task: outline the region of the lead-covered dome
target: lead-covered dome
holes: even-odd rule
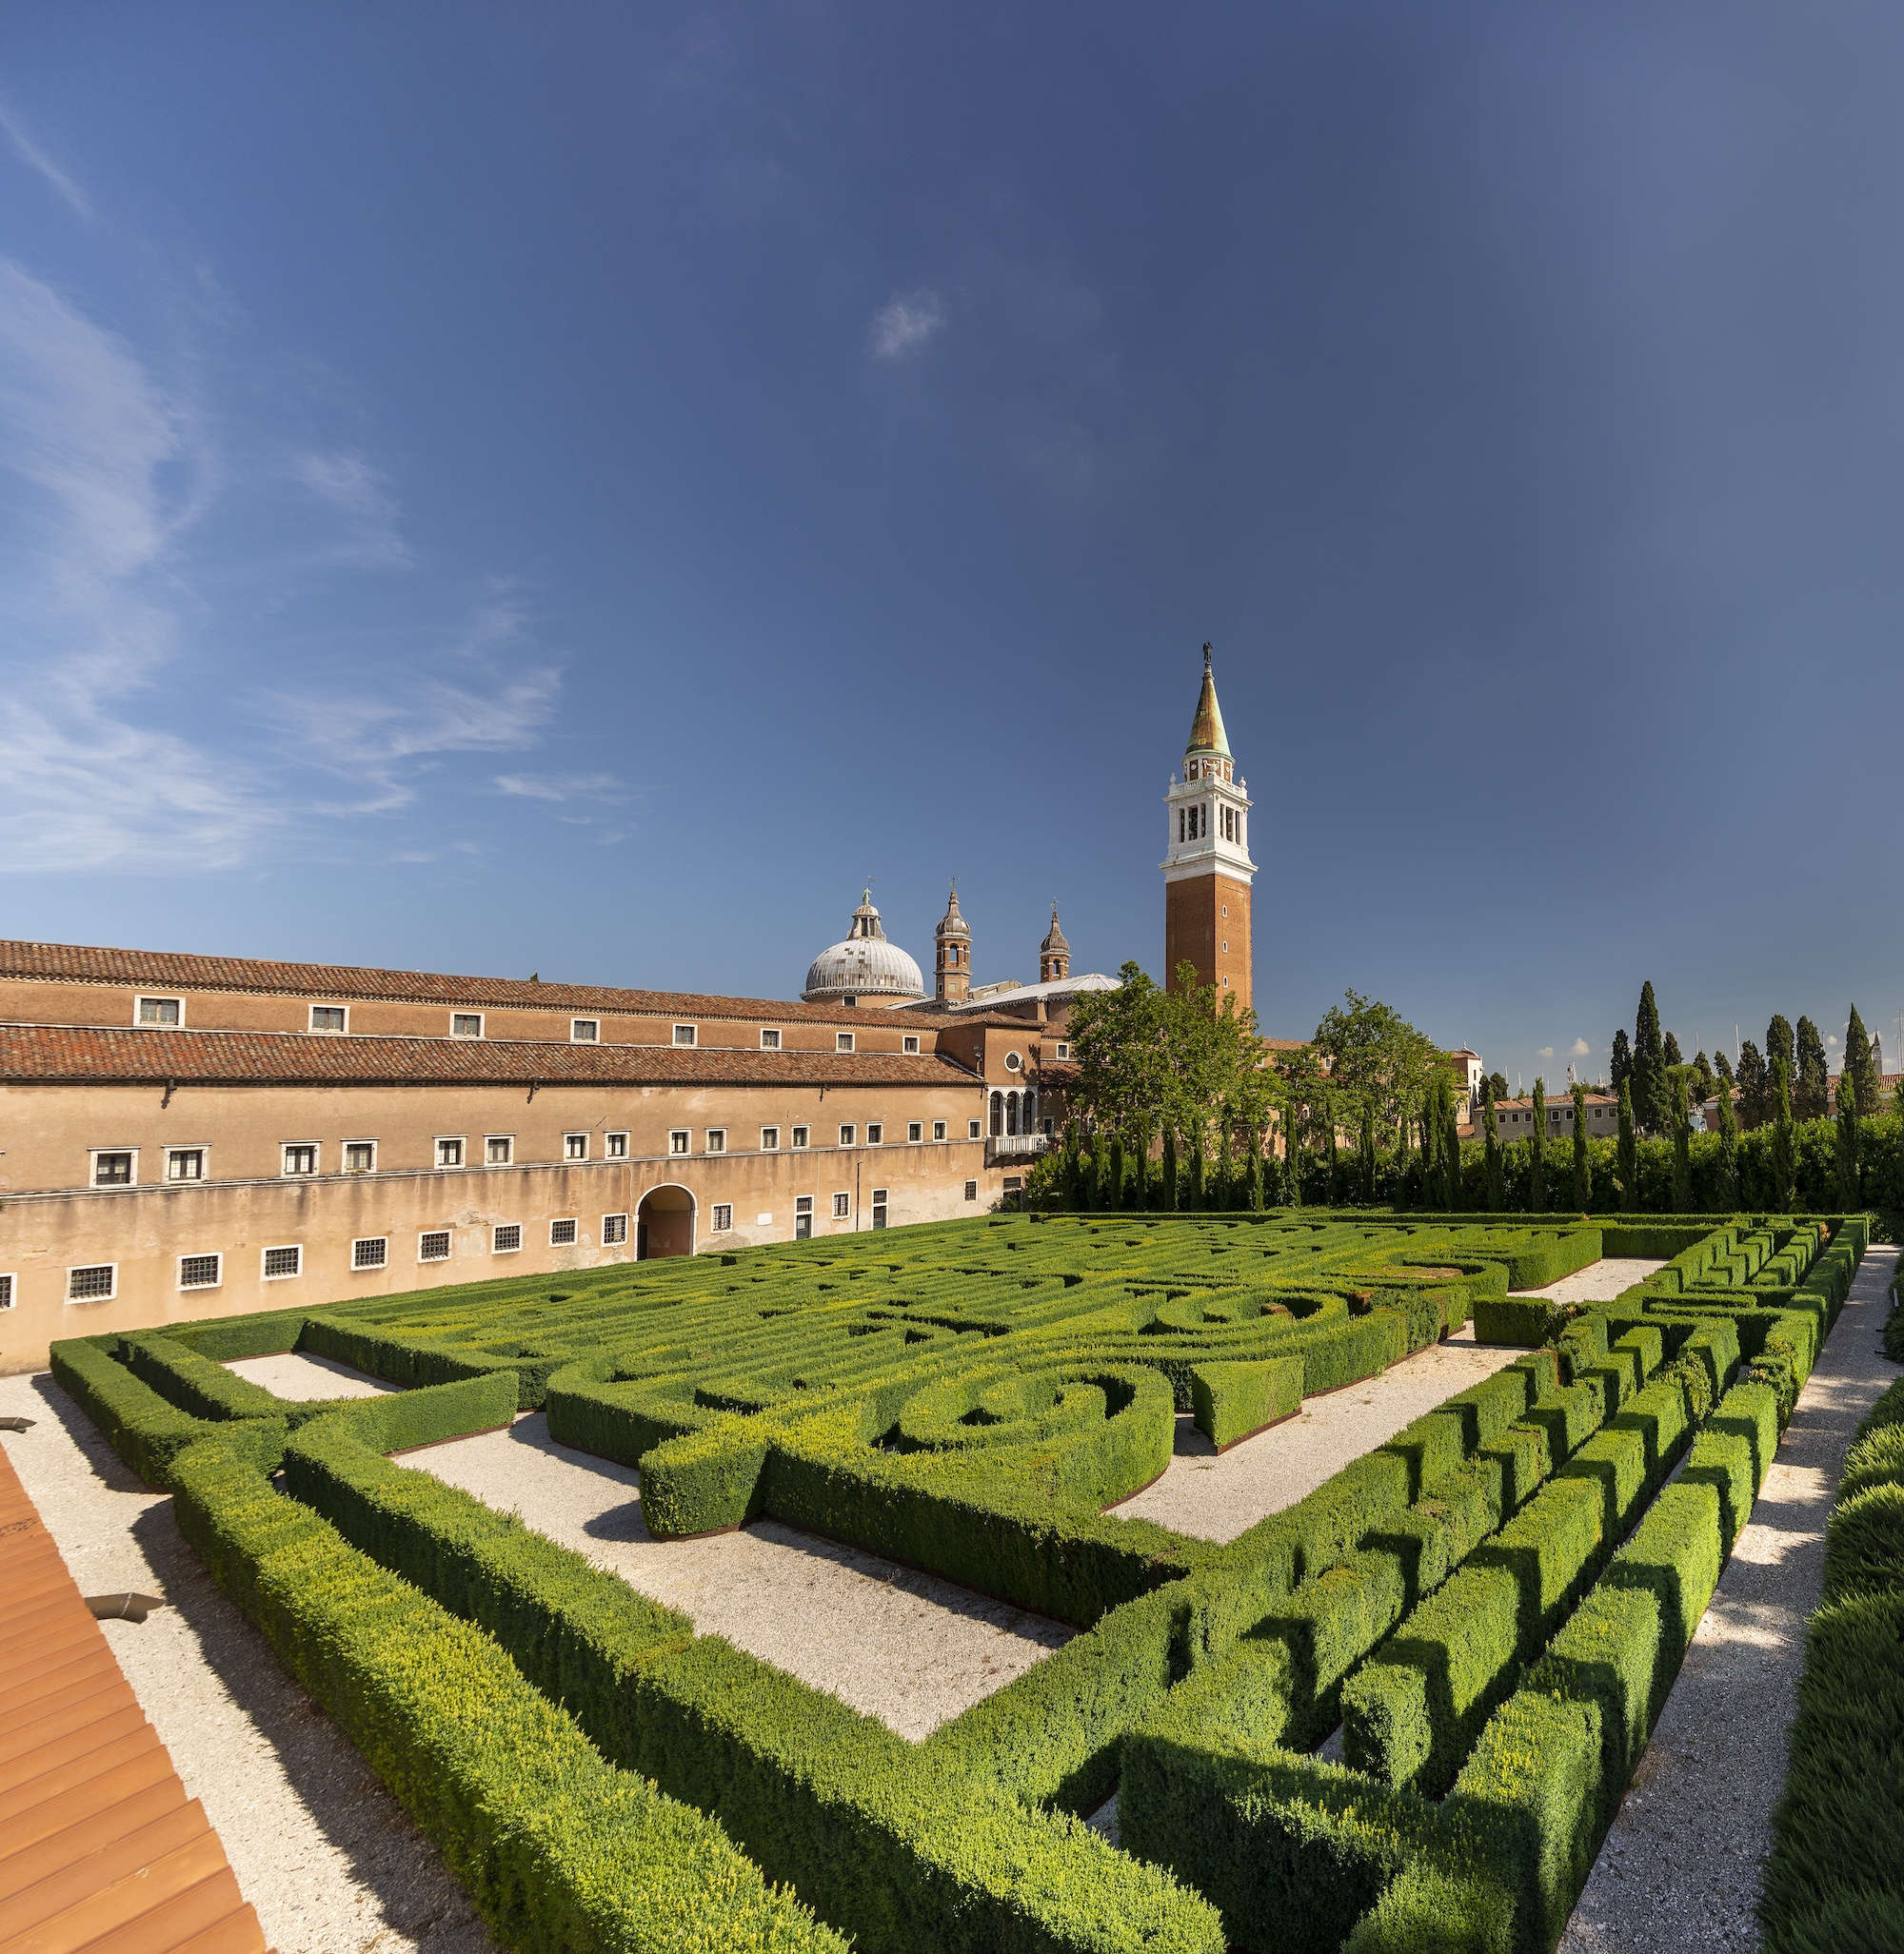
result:
[[[822,952],[809,967],[802,996],[806,1002],[830,1002],[849,996],[901,1000],[922,998],[925,994],[919,964],[906,953],[885,938],[879,911],[872,905],[869,888],[854,912],[848,938]]]

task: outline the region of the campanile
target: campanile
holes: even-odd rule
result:
[[[1192,963],[1201,983],[1236,999],[1240,1011],[1252,1006],[1251,886],[1255,866],[1247,848],[1247,784],[1236,777],[1213,679],[1210,645],[1205,643],[1202,681],[1180,780],[1174,773],[1166,796],[1167,853],[1160,866],[1165,884],[1164,980],[1174,983],[1179,963]]]

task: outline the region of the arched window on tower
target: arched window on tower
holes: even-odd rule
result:
[[[998,1137],[1002,1135],[1003,1129],[1003,1095],[996,1091],[989,1095],[989,1132],[991,1136]]]

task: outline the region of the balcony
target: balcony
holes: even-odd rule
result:
[[[1053,1143],[1051,1137],[1040,1133],[990,1136],[986,1139],[984,1161],[990,1167],[1007,1162],[1016,1163],[1035,1158],[1049,1150]]]

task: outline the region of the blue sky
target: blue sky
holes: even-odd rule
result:
[[[98,7],[14,10],[0,43],[0,931],[56,938],[789,996],[871,877],[891,935],[929,964],[930,930],[956,874],[983,977],[1029,976],[1053,896],[1082,969],[1160,960],[1162,792],[1186,731],[1206,637],[1255,813],[1257,987],[1265,1030],[1299,1035],[1351,984],[1515,1074],[1597,1064],[1648,976],[1687,1051],[1783,1010],[1838,1031],[1854,997],[1894,1057],[1904,977],[1896,758],[1903,743],[1904,16],[1889,6],[1145,8]]]

